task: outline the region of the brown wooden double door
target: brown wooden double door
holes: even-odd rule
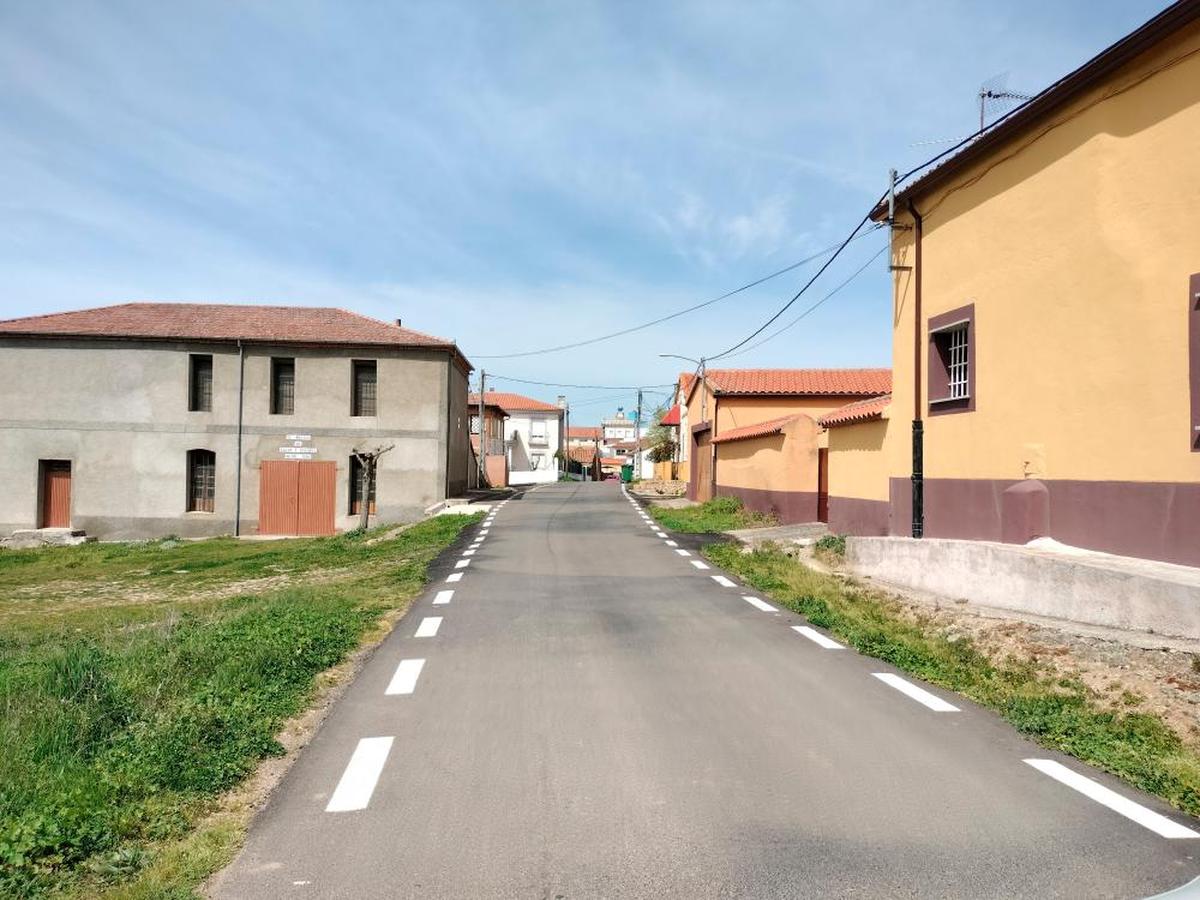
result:
[[[714,466],[712,438],[712,430],[706,430],[696,434],[693,448],[694,454],[693,473],[694,481],[693,488],[694,494],[693,499],[699,502],[705,502],[712,499],[713,495],[714,474],[713,470]]]
[[[39,462],[40,490],[40,506],[38,528],[69,528],[71,521],[71,462],[63,460],[43,460]]]
[[[329,535],[335,532],[336,463],[329,461],[270,460],[261,462],[260,478],[259,533],[275,535]]]

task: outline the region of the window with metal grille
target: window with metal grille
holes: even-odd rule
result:
[[[964,324],[945,333],[947,348],[948,399],[962,399],[969,396],[968,326]]]
[[[213,512],[215,497],[215,451],[195,449],[187,453],[188,487],[187,510],[193,512]]]
[[[363,483],[366,478],[366,468],[358,457],[352,456],[349,464],[350,480],[349,490],[350,494],[349,511],[351,515],[361,515],[361,501],[363,489]],[[369,486],[369,494],[368,498],[370,513],[375,515],[376,509],[376,485],[374,481]]]
[[[278,415],[292,415],[294,411],[295,385],[295,362],[293,358],[271,358],[271,413]]]
[[[377,365],[375,361],[367,361],[355,360],[353,364],[353,375],[352,416],[375,416],[377,412]]]
[[[470,416],[470,434],[480,434],[480,418],[477,414]]]
[[[189,411],[211,411],[212,407],[213,379],[213,359],[211,355],[192,354],[189,358]]]

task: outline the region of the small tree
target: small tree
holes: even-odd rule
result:
[[[650,429],[647,435],[647,441],[650,447],[649,455],[652,462],[658,463],[674,461],[676,449],[676,442],[672,428],[662,424],[662,420],[666,414],[666,409],[660,406],[654,413],[654,424]]]
[[[394,448],[394,444],[370,449],[360,450],[356,448],[351,450],[361,466],[360,497],[360,514],[359,529],[365,530],[369,527],[370,505],[370,498],[374,492],[377,464],[380,457],[387,452]]]

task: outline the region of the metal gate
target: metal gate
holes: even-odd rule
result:
[[[279,535],[329,535],[335,532],[336,463],[329,461],[268,460],[261,463],[260,480],[259,533]]]

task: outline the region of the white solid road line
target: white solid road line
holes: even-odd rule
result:
[[[822,647],[826,649],[844,649],[843,645],[827,637],[809,626],[792,626],[793,630]]]
[[[690,552],[684,549],[676,549],[675,551],[678,555],[686,557],[691,556]]]
[[[777,612],[776,608],[762,600],[754,596],[744,595],[742,599],[759,610],[767,612]]]
[[[945,712],[959,711],[958,707],[892,673],[872,673],[873,676],[934,711]]]
[[[1200,834],[1149,809],[1084,776],[1053,760],[1039,759],[1025,759],[1024,762],[1047,775],[1087,796],[1093,800],[1165,838],[1176,839],[1191,839],[1200,838]]]
[[[326,807],[326,812],[340,812],[360,810],[367,807],[392,745],[393,737],[366,737],[360,740],[337,786]]]
[[[448,604],[453,596],[455,590],[440,590],[437,594],[433,602],[436,605],[441,605]]]
[[[436,636],[443,620],[442,617],[424,617],[414,635],[417,638],[431,637]]]
[[[463,578],[463,573],[459,572],[449,574],[445,580],[448,583],[454,583],[459,581]]]
[[[410,695],[414,692],[416,684],[425,663],[425,659],[404,659],[399,664],[385,692],[386,695]]]
[[[471,560],[468,559],[461,559],[455,562],[455,568],[464,568],[468,566]]]
[[[724,587],[731,588],[736,586],[736,584],[725,576],[721,575],[713,575],[712,577],[715,582]]]
[[[691,560],[691,563],[696,569],[706,570],[710,567],[706,564],[698,560]]]

